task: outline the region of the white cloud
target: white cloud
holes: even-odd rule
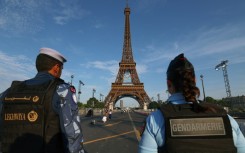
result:
[[[0,2],[5,6],[0,8],[0,28],[9,32],[19,33],[23,32],[27,32],[34,33],[40,31],[42,28],[42,22],[40,19],[40,15],[41,8],[45,8],[46,3],[45,1],[33,0],[23,1],[21,0],[7,1],[8,0]]]
[[[118,70],[118,61],[114,60],[110,60],[112,61],[96,61],[87,63],[86,65],[89,69],[89,67],[93,67],[99,69],[110,71],[113,76],[117,74]]]
[[[208,28],[201,29],[194,34],[189,37],[189,42],[185,43],[190,47],[186,47],[193,53],[198,51],[199,52],[198,56],[227,53],[231,53],[237,50],[245,47],[245,37],[244,35],[245,31],[243,27],[243,25],[226,25],[222,27],[218,27],[207,29]]]
[[[147,66],[142,64],[137,64],[136,69],[138,74],[142,74],[147,72]]]
[[[29,60],[29,58],[25,56],[22,55],[12,56],[9,55],[4,53],[5,52],[0,51],[0,71],[1,79],[0,93],[10,86],[11,82],[14,80],[24,80],[33,77],[33,76],[36,72],[33,62],[34,61]]]
[[[223,54],[227,54],[233,55],[234,53],[239,54],[243,56],[239,58],[242,63],[244,58],[245,38],[245,31],[242,25],[226,25],[222,27],[206,28],[201,28],[198,30],[192,30],[191,35],[180,36],[182,41],[176,40],[168,48],[151,44],[146,46],[144,50],[148,50],[146,57],[147,57],[144,62],[148,63],[151,62],[157,62],[161,60],[163,61],[171,59],[177,55],[180,51],[189,54],[193,57],[190,58],[210,56],[215,56]]]
[[[57,24],[63,25],[69,22],[69,21],[74,19],[77,20],[81,19],[86,16],[90,14],[90,12],[86,10],[81,8],[80,5],[79,1],[62,1],[58,4],[60,5],[56,8],[60,8],[54,11],[57,15],[56,14],[53,18]]]
[[[98,23],[93,26],[97,29],[98,29],[102,28],[104,25],[100,23]]]
[[[45,23],[49,18],[54,19],[55,23],[63,25],[72,20],[76,20],[81,19],[87,15],[91,13],[81,8],[80,1],[71,1],[61,0],[59,4],[55,3],[55,1],[43,0],[30,0],[26,1],[18,0],[6,0],[1,2],[4,7],[0,7],[0,29],[17,34],[18,33],[36,33],[44,29]]]

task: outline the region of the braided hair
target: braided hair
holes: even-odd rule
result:
[[[197,101],[200,95],[200,91],[198,87],[196,86],[195,73],[193,65],[185,58],[183,53],[177,56],[171,61],[167,70],[167,80],[173,84],[175,88],[176,92],[181,92],[185,98],[186,101],[188,102],[192,102],[194,111],[198,112],[201,111],[205,111],[205,108],[199,105],[199,104]]]

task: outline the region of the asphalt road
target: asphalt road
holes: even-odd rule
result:
[[[132,112],[127,112],[123,113],[117,112],[113,112],[112,118],[105,123],[102,122],[102,116],[88,117],[81,117],[84,139],[84,147],[88,153],[137,153],[138,149],[138,143],[140,139],[140,131],[142,127],[144,120],[146,116],[138,113]],[[91,120],[95,120],[95,125],[91,124]]]

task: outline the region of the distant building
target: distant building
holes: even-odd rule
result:
[[[231,108],[234,108],[232,109],[237,108],[245,108],[245,97],[243,94],[242,96],[232,97],[223,98],[223,100],[230,103]]]
[[[120,100],[120,108],[121,108],[125,107],[123,105],[123,100]]]

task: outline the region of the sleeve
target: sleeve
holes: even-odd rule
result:
[[[242,133],[236,120],[235,119],[228,115],[229,117],[232,128],[233,137],[234,145],[235,145],[237,149],[237,153],[245,153],[245,139],[243,133]]]
[[[78,107],[76,99],[75,91],[75,88],[67,84],[63,84],[58,87],[57,92],[61,99],[60,106],[60,110],[58,111],[60,119],[62,133],[64,133],[65,141],[67,148],[69,151],[69,153],[83,153],[85,152],[83,148],[83,138],[82,131],[79,114],[78,113]]]
[[[164,125],[164,120],[161,112],[159,110],[155,112],[154,112],[147,117],[145,129],[142,135],[142,137],[139,143],[139,153],[158,153],[158,147],[164,145],[165,132],[163,131],[165,130]]]

